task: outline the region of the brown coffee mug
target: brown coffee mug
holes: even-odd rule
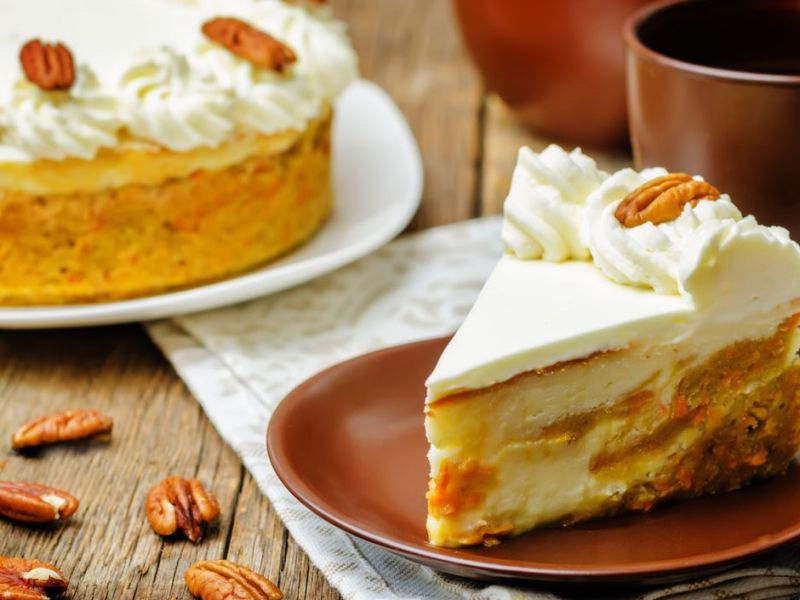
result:
[[[525,124],[539,132],[570,144],[597,146],[627,145],[628,138],[624,78],[624,48],[620,33],[626,18],[637,9],[654,0],[455,0],[454,4],[465,42],[489,89],[499,94]]]
[[[728,193],[744,214],[754,214],[760,223],[782,225],[790,229],[795,239],[800,239],[800,0],[674,0],[643,9],[628,20],[625,29],[629,117],[635,162],[639,168],[658,165],[674,171],[701,175],[721,190]]]

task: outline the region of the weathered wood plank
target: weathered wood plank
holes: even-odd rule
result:
[[[288,598],[303,598],[325,600],[334,600],[341,597],[327,582],[321,572],[312,565],[305,554],[288,534],[267,500],[261,494],[254,479],[250,475],[246,474],[240,496],[240,500],[233,527],[228,555],[228,559],[245,564],[264,574],[279,585]]]
[[[0,474],[3,479],[41,482],[70,491],[82,501],[77,515],[59,527],[27,527],[0,520],[0,554],[38,558],[58,564],[71,579],[71,597],[85,600],[127,598],[187,598],[182,581],[183,570],[196,559],[223,556],[237,501],[242,469],[235,454],[222,443],[197,404],[138,326],[125,326],[88,331],[0,333],[0,436],[4,466]],[[151,531],[141,507],[148,488],[170,474],[198,477],[214,492],[222,505],[222,518],[198,547],[184,540],[163,540]],[[78,407],[95,407],[114,417],[115,427],[110,443],[85,442],[47,448],[29,456],[11,452],[8,442],[14,429],[30,418],[43,413]]]

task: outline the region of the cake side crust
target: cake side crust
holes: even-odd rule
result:
[[[130,185],[96,192],[37,196],[0,189],[0,305],[31,305],[105,301],[151,294],[209,282],[250,270],[294,248],[314,234],[331,211],[330,152],[331,117],[311,125],[295,144],[282,152],[251,156],[239,163],[219,170],[196,170],[188,176],[170,179],[157,185]]]

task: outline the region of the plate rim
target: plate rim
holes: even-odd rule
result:
[[[578,564],[565,568],[550,564],[495,558],[473,558],[457,556],[458,548],[440,548],[427,544],[411,544],[372,530],[347,519],[316,493],[302,480],[291,475],[284,445],[279,444],[279,431],[304,390],[342,368],[378,355],[407,351],[412,347],[446,342],[452,335],[428,338],[369,351],[335,364],[314,374],[292,389],[277,405],[270,419],[266,433],[266,443],[268,458],[279,480],[298,501],[325,521],[350,534],[422,564],[435,564],[453,568],[450,572],[455,573],[464,569],[496,578],[559,583],[606,583],[629,582],[634,576],[667,581],[690,579],[694,572],[700,577],[716,570],[722,570],[767,554],[793,542],[800,541],[800,516],[794,526],[783,530],[779,535],[760,536],[751,541],[722,550],[681,558],[660,560],[634,564],[617,564],[599,567]]]
[[[84,304],[18,306],[0,306],[0,330],[89,327],[136,322],[144,322],[185,315],[248,301],[283,291],[320,277],[370,254],[398,236],[411,221],[419,208],[424,187],[424,169],[420,149],[410,125],[393,98],[377,83],[361,78],[350,84],[349,89],[372,96],[372,101],[381,103],[382,109],[393,114],[402,138],[403,152],[409,152],[408,197],[401,207],[398,202],[398,219],[366,237],[290,265],[267,264],[242,274],[193,287],[122,300]],[[283,278],[271,285],[267,291],[252,289],[263,284],[264,275]],[[188,302],[192,303],[192,308],[180,309],[179,305]],[[232,294],[237,298],[230,300],[224,298]],[[303,267],[303,272],[296,272],[297,267]]]

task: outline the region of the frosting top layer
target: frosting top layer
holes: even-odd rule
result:
[[[327,7],[271,0],[84,0],[68,3],[64,0],[0,0],[0,13],[4,16],[0,32],[0,162],[76,157],[92,158],[99,149],[139,141],[178,151],[220,144],[244,128],[267,133],[303,128],[357,76],[357,59],[341,23],[333,19]],[[202,23],[218,16],[234,16],[264,31],[291,47],[298,61],[281,74],[256,67],[203,37]],[[44,92],[24,80],[18,58],[21,45],[35,37],[47,42],[63,41],[72,52],[78,71],[77,83],[67,92]]]
[[[480,388],[509,379],[520,373],[549,366],[559,362],[587,356],[595,352],[621,348],[644,336],[660,336],[673,325],[684,321],[692,315],[692,305],[681,296],[656,294],[641,288],[617,285],[586,261],[571,261],[560,263],[539,260],[524,261],[505,254],[492,273],[472,311],[447,347],[428,382],[430,401],[458,391]]]
[[[600,171],[592,160],[576,150],[569,153],[553,145],[538,155],[523,147],[506,203],[502,235],[507,251],[488,280],[470,314],[445,351],[428,381],[428,401],[461,391],[486,387],[526,372],[608,350],[699,338],[705,349],[749,335],[762,335],[787,315],[800,311],[800,248],[783,228],[760,226],[752,216],[743,216],[728,196],[684,204],[676,219],[627,227],[617,219],[616,210],[625,197],[645,183],[666,174],[665,169],[622,170],[610,175]]]

